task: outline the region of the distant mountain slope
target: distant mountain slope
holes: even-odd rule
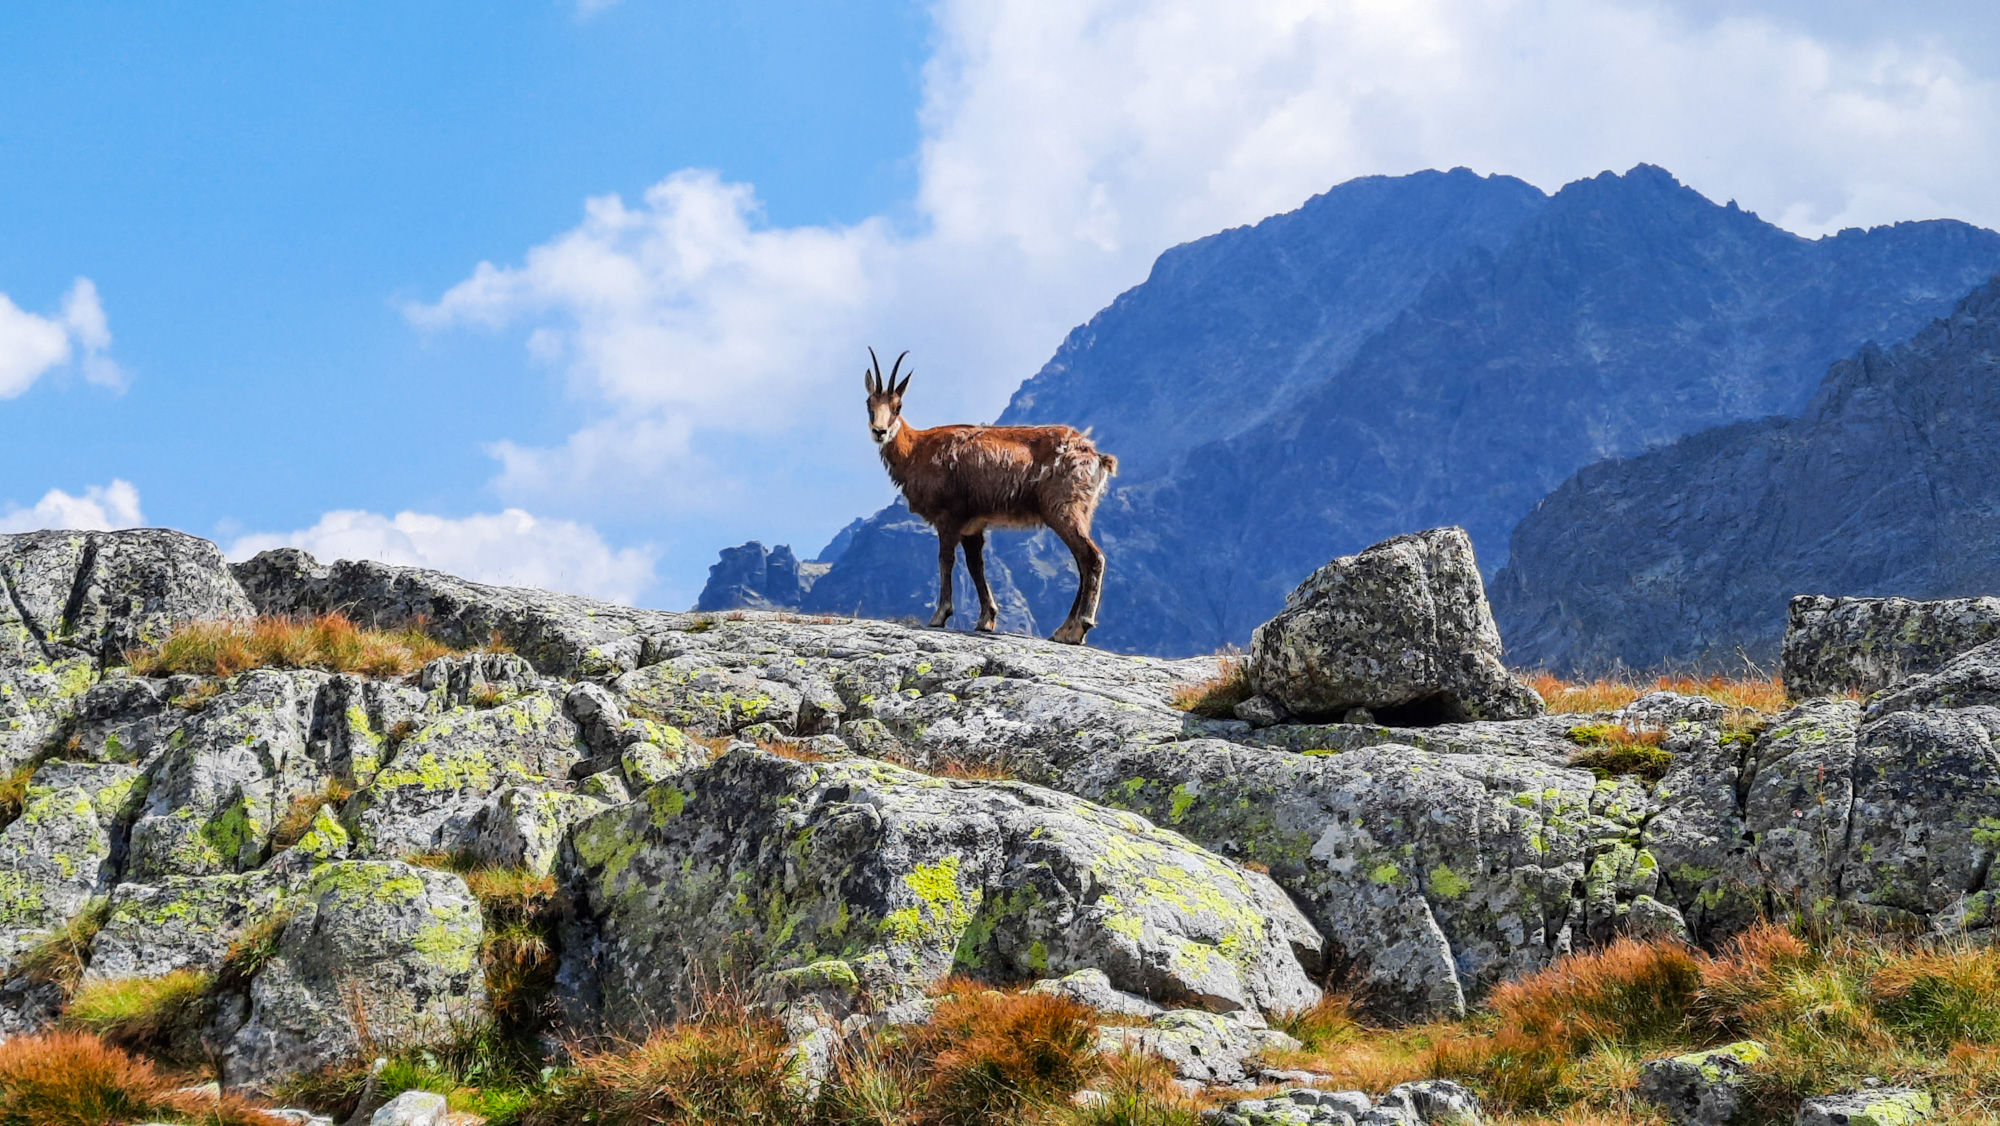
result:
[[[1055,359],[1019,392],[1004,418],[1085,425],[1128,466],[1099,513],[1098,532],[1111,561],[1096,644],[1127,651],[1186,654],[1244,642],[1298,581],[1325,560],[1403,532],[1449,523],[1469,528],[1489,577],[1506,559],[1508,533],[1539,499],[1584,464],[1643,451],[1711,426],[1801,409],[1829,363],[1871,340],[1902,340],[2000,267],[2000,235],[1953,221],[1907,223],[1815,240],[1799,238],[1733,206],[1714,204],[1654,167],[1574,182],[1546,200],[1516,181],[1459,171],[1345,184],[1289,216],[1180,247],[1166,254],[1152,276],[1067,339]],[[1061,619],[1075,587],[1067,553],[1048,536],[998,533],[991,548],[1009,576],[1002,599],[1044,632]],[[905,592],[904,605],[929,605],[932,579]],[[844,590],[844,558],[823,581]],[[907,550],[933,555],[915,536]]]
[[[1568,668],[1677,662],[1730,663],[1740,648],[1758,660],[1774,662],[1791,594],[1820,593],[1945,598],[2000,590],[2000,361],[2000,279],[1994,279],[1903,344],[1885,351],[1871,344],[1832,368],[1801,417],[1767,419],[1704,432],[1643,455],[1587,467],[1542,501],[1514,532],[1514,555],[1496,583],[1495,604],[1514,661]]]
[[[1417,297],[1430,277],[1475,249],[1496,250],[1548,202],[1541,190],[1517,179],[1458,170],[1351,180],[1307,201],[1300,209],[1167,250],[1146,279],[1068,335],[1051,360],[1019,389],[998,422],[1089,424],[1100,446],[1118,452],[1126,481],[1150,477],[1172,467],[1188,450],[1238,433],[1305,389],[1317,387],[1347,363],[1367,337],[1385,327]]]
[[[1288,410],[1231,439],[1192,451],[1179,472],[1128,488],[1102,519],[1112,565],[1099,643],[1136,652],[1187,653],[1238,643],[1282,605],[1284,593],[1323,561],[1403,532],[1451,523],[1468,528],[1489,578],[1505,561],[1508,534],[1535,502],[1580,467],[1608,456],[1635,453],[1712,425],[1800,409],[1831,362],[1869,340],[1900,340],[2000,267],[2000,235],[1954,222],[1909,223],[1819,240],[1801,239],[1732,206],[1716,206],[1657,168],[1569,184],[1497,254],[1476,250],[1434,279],[1410,308],[1363,346],[1351,362]]]

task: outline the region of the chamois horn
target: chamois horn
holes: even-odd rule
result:
[[[910,353],[906,349],[896,360],[892,366],[892,370],[889,376],[889,390],[893,393],[900,393],[901,389],[896,387],[896,377],[903,359]]]
[[[872,374],[865,372],[865,376],[869,376],[872,381],[867,385],[871,393],[883,390],[882,375],[879,364],[879,358],[875,353],[871,345],[868,348],[873,366]]]

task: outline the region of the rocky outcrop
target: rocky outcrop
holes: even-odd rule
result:
[[[1706,431],[1640,455],[1590,466],[1564,482],[1518,524],[1509,566],[1494,582],[1495,607],[1515,664],[1581,669],[1618,663],[1641,668],[1672,662],[1740,666],[1739,650],[1767,666],[1776,661],[1791,599],[1802,592],[1971,601],[2000,588],[1991,545],[2000,533],[2000,455],[1989,437],[2000,422],[2000,283],[1987,283],[1927,324],[1869,338],[1895,347],[1868,344],[1828,369],[1802,413]],[[1812,645],[1862,643],[1837,637],[1852,628],[1887,645],[1877,657],[1834,658],[1834,667],[1805,670],[1812,692],[1860,676],[1857,686],[1880,687],[1885,674],[1925,671],[1955,639],[1977,637],[1986,610],[1966,605],[1970,618],[1952,624],[1931,610],[1897,622],[1908,605],[1846,603],[1842,609],[1808,603]],[[1918,631],[1909,641],[1890,641],[1883,631],[1898,624]]]
[[[1541,713],[1543,701],[1501,663],[1501,638],[1491,616],[1469,538],[1457,527],[1396,537],[1354,555],[1335,559],[1319,569],[1288,596],[1284,610],[1253,632],[1247,669],[1254,689],[1296,715],[1337,717],[1354,708],[1365,708],[1377,718],[1409,727],[1428,723],[1521,719]]]
[[[1852,692],[1873,693],[1909,676],[1934,672],[1959,654],[2000,637],[2000,598],[1984,597],[1924,602],[1901,598],[1864,598],[1800,595],[1791,599],[1782,650],[1784,684],[1795,699]]]
[[[953,970],[1004,981],[1096,967],[1115,988],[1166,1004],[1279,1012],[1304,1007],[1318,996],[1298,958],[1318,962],[1320,938],[1272,881],[1132,816],[1047,790],[1014,784],[952,782],[866,760],[798,763],[746,746],[691,774],[646,790],[634,803],[579,824],[559,864],[576,921],[573,940],[566,942],[562,997],[573,1025],[628,1033],[671,1018],[716,975],[757,983],[803,974],[852,984],[860,1007],[884,1008],[912,1000]]]
[[[1977,937],[1994,928],[1992,802],[2000,790],[2000,640],[1870,699],[1807,701],[1759,732],[1699,698],[1656,693],[1613,715],[1477,720],[1427,727],[1202,719],[1171,707],[1176,690],[1215,676],[1216,659],[1140,659],[1028,639],[756,612],[721,617],[632,610],[383,565],[331,564],[281,552],[240,568],[260,607],[345,607],[367,621],[422,611],[459,639],[502,640],[520,651],[455,653],[399,679],[265,668],[228,678],[144,678],[96,665],[36,750],[23,813],[0,830],[0,1034],[46,1024],[61,999],[13,971],[58,930],[88,936],[93,979],[201,970],[221,984],[208,1039],[229,1084],[260,1087],[359,1049],[359,1034],[417,1042],[482,1012],[481,911],[460,876],[411,865],[411,852],[554,874],[568,905],[559,993],[578,1028],[629,1032],[676,1013],[696,989],[737,984],[823,1048],[852,1025],[924,1020],[923,989],[948,972],[1044,983],[1144,1022],[1116,1034],[1178,1059],[1191,1078],[1267,1079],[1254,1052],[1283,1044],[1264,1018],[1314,999],[1324,974],[1380,1015],[1414,1018],[1461,1011],[1499,984],[1617,934],[1682,935],[1705,942],[1809,904],[1819,917]],[[1619,721],[1661,728],[1670,769],[1659,782],[1570,765],[1592,728]],[[1423,599],[1474,588],[1465,560],[1455,587],[1424,561]]]

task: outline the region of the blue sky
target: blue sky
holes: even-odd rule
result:
[[[1937,214],[2000,225],[2000,21],[1985,4],[1436,0],[1426,3],[1145,0],[738,3],[634,0],[518,4],[18,5],[0,19],[0,434],[0,526],[167,524],[216,539],[237,554],[281,542],[678,607],[690,603],[717,548],[752,536],[813,551],[842,524],[892,496],[862,433],[856,378],[862,344],[917,350],[911,413],[922,423],[990,417],[1061,339],[1175,243],[1285,209],[1349,176],[1459,165],[1522,176],[1550,190],[1573,178],[1648,160],[1805,234]]]

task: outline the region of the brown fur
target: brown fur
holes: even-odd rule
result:
[[[890,477],[902,491],[910,509],[938,532],[940,543],[940,593],[932,627],[944,626],[953,612],[951,572],[960,543],[982,607],[976,628],[991,631],[997,623],[997,606],[986,580],[983,555],[985,529],[992,527],[1029,528],[1046,525],[1062,539],[1075,556],[1080,578],[1076,599],[1053,640],[1078,644],[1095,625],[1105,563],[1103,552],[1089,535],[1094,512],[1118,466],[1116,457],[1099,452],[1087,436],[1068,426],[988,426],[950,425],[918,430],[901,419],[902,398],[910,377],[894,382],[902,358],[884,380],[877,363],[865,376],[871,429]]]

